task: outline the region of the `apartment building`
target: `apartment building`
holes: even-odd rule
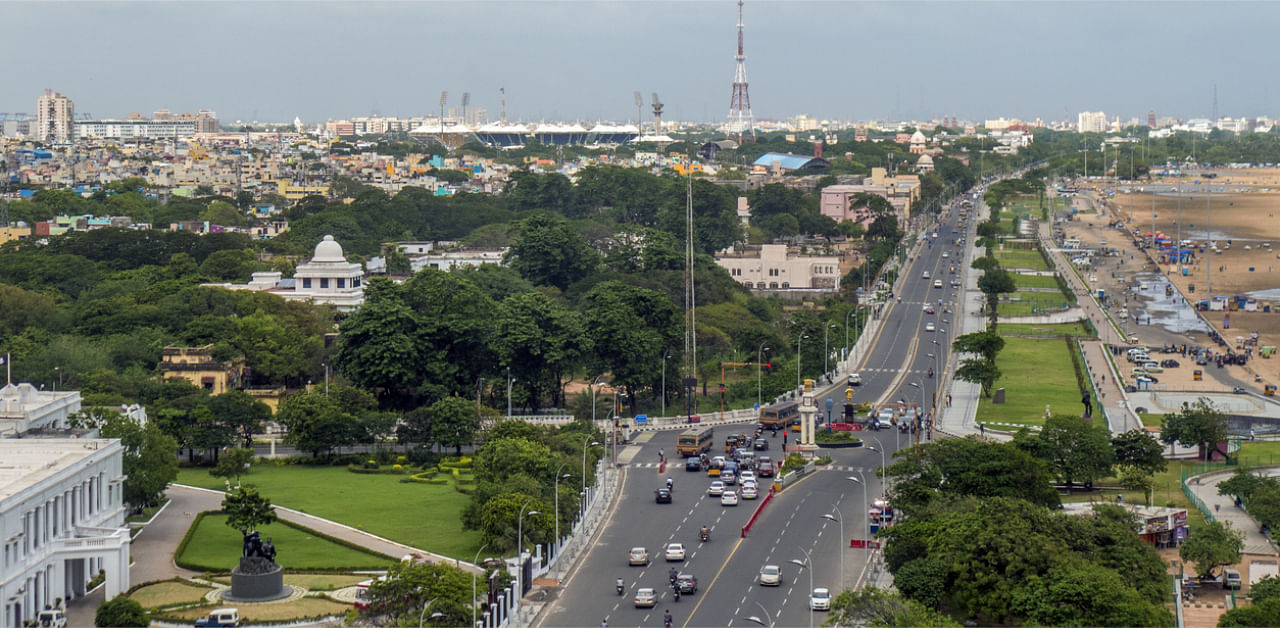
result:
[[[48,142],[68,142],[74,139],[74,103],[70,98],[46,88],[37,101],[37,124],[34,138]]]
[[[757,249],[740,252],[730,250],[717,255],[715,259],[716,263],[727,271],[732,278],[751,290],[808,290],[835,291],[839,289],[840,277],[839,258],[835,256],[807,256],[790,253],[786,244],[764,244]]]

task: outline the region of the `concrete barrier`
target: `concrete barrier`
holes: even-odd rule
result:
[[[749,520],[741,529],[740,538],[746,538],[751,528],[765,508],[771,501],[774,495],[774,490],[772,486],[765,497],[756,508]]]

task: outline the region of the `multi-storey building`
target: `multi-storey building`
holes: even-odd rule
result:
[[[1078,114],[1078,122],[1077,127],[1079,132],[1084,133],[1100,133],[1108,131],[1108,121],[1104,112],[1082,112]]]
[[[48,142],[67,142],[74,139],[74,104],[72,100],[57,92],[47,89],[38,99],[37,106],[37,127],[35,133],[36,139]]]
[[[0,628],[14,628],[26,625],[59,599],[68,600],[85,595],[87,583],[100,572],[105,572],[105,599],[111,599],[129,588],[129,533],[124,521],[122,446],[116,439],[39,439],[17,438],[0,440],[0,536],[3,541],[3,561],[0,565]]]
[[[727,271],[733,279],[750,289],[763,290],[810,290],[835,291],[839,289],[840,277],[839,258],[835,256],[806,256],[789,254],[786,244],[764,244],[756,251],[736,252],[730,251],[719,254],[715,257],[716,263]]]

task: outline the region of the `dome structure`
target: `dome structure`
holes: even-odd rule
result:
[[[312,262],[345,262],[345,256],[341,245],[336,241],[332,235],[325,235],[322,240],[315,246]]]

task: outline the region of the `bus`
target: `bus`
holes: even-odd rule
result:
[[[709,427],[691,428],[680,434],[677,441],[677,455],[684,457],[698,456],[709,451],[713,444],[713,428]]]
[[[763,424],[765,429],[785,429],[788,424],[799,422],[799,402],[793,401],[789,401],[776,404],[766,407],[761,410],[759,422]]]

